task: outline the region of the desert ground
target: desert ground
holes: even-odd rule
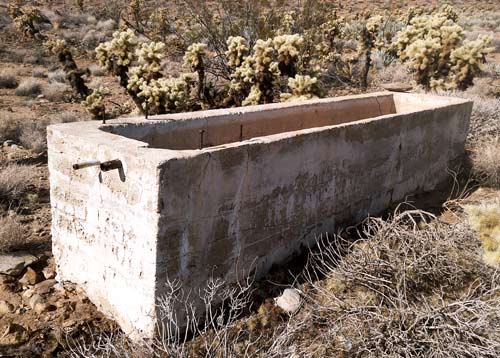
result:
[[[500,149],[500,2],[493,1],[450,1],[466,39],[475,40],[484,34],[492,37],[484,64],[466,89],[450,88],[428,89],[416,82],[414,68],[396,58],[388,62],[374,49],[366,88],[356,78],[360,71],[353,68],[350,79],[324,81],[322,97],[381,91],[386,84],[411,85],[411,91],[474,99],[474,106],[464,162],[439,190],[410,198],[404,207],[394,207],[381,217],[361,223],[339,233],[328,233],[334,241],[272,269],[266,279],[253,282],[247,288],[245,306],[232,322],[206,325],[187,339],[134,343],[126,338],[112,319],[101,314],[78,287],[57,281],[57,273],[51,250],[51,220],[47,158],[46,127],[51,124],[95,120],[95,115],[85,107],[57,58],[40,39],[25,35],[9,13],[9,1],[0,3],[0,356],[40,357],[65,356],[108,356],[131,357],[160,356],[219,357],[232,356],[293,357],[380,356],[391,352],[396,356],[442,356],[497,357],[500,353]],[[149,40],[152,9],[164,8],[172,17],[194,16],[200,7],[182,7],[175,1],[77,1],[17,2],[16,7],[34,6],[43,16],[43,21],[34,23],[41,34],[64,39],[79,69],[87,69],[82,78],[90,89],[102,88],[107,118],[140,114],[131,98],[113,73],[99,65],[95,49],[101,43],[112,40],[114,31],[132,26],[141,40]],[[371,1],[325,2],[350,23],[346,32],[353,35],[342,39],[341,60],[357,53],[359,25],[354,14],[380,15],[394,22],[394,35],[403,28],[401,17],[413,6],[431,14],[438,11],[440,2],[427,0],[410,1]],[[168,53],[161,61],[162,70],[173,77],[183,72],[183,48],[169,46]],[[301,308],[292,314],[279,307],[274,299],[290,286],[301,290]],[[401,208],[426,211],[417,227],[411,227]],[[379,295],[398,302],[388,308],[373,308],[380,299]],[[281,10],[293,10],[304,2],[278,1]],[[409,272],[402,264],[401,257],[407,257],[420,273]],[[227,0],[213,3],[213,9],[229,6]],[[258,11],[268,11],[267,2],[259,2]],[[381,280],[402,290],[394,293]],[[415,287],[398,281],[404,275]],[[172,31],[163,37],[169,41],[176,35]],[[409,245],[398,245],[399,240],[405,240]],[[358,285],[368,279],[369,285]]]

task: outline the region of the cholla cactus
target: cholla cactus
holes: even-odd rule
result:
[[[429,85],[432,79],[434,88],[438,83],[435,81],[439,78],[435,74],[438,63],[438,59],[442,50],[441,42],[437,39],[427,38],[425,39],[421,39],[414,42],[407,48],[406,52],[407,56],[411,59],[410,64],[416,70],[417,76],[417,81],[422,84]]]
[[[476,41],[464,41],[464,43],[461,47],[457,48],[451,52],[451,63],[452,61],[451,71],[453,74],[453,81],[459,89],[465,89],[469,86],[472,85],[474,76],[480,72],[483,68],[483,65],[486,55],[493,50],[488,47],[492,40],[492,36],[480,36]]]
[[[296,73],[296,63],[299,55],[299,51],[304,42],[303,37],[298,34],[292,35],[286,35],[276,36],[273,40],[273,44],[275,49],[277,53],[277,60],[279,64],[279,68],[282,74],[290,76],[294,76]]]
[[[178,78],[161,78],[157,80],[153,80],[148,83],[144,82],[141,84],[138,96],[144,98],[143,109],[144,109],[151,113],[159,113],[176,112],[188,110],[191,107],[190,92],[192,81],[192,77],[189,75],[184,75]]]
[[[481,63],[485,61],[485,56],[491,50],[487,48],[489,42],[486,37],[482,37],[476,41],[465,41],[461,47],[464,36],[463,30],[456,22],[458,16],[450,6],[445,6],[436,14],[415,17],[410,21],[410,25],[398,33],[398,39],[394,47],[402,61],[410,61],[411,67],[415,70],[417,82],[425,87],[433,90],[455,88],[464,89],[471,85],[474,77],[481,69]]]
[[[82,103],[82,104],[93,117],[95,119],[100,119],[104,118],[105,114],[104,95],[106,89],[102,87],[95,90],[89,95],[86,98]]]
[[[135,50],[138,44],[137,38],[132,30],[128,29],[127,31],[116,31],[113,35],[113,39],[107,42],[100,44],[96,49],[96,56],[100,66],[110,71],[114,74],[116,74],[116,68],[121,67],[128,68],[134,60]]]
[[[381,48],[383,45],[379,38],[379,31],[382,25],[383,20],[382,16],[378,15],[369,18],[366,22],[361,32],[360,43],[358,49],[358,53],[363,55],[365,60],[365,65],[362,77],[362,86],[367,89],[368,81],[368,76],[371,64],[371,57],[372,51],[376,48]]]
[[[280,96],[283,101],[289,101],[306,100],[316,98],[318,98],[319,93],[318,80],[317,78],[306,75],[297,75],[293,78],[288,78],[288,85],[292,91],[292,93],[284,93]]]
[[[471,206],[466,208],[466,211],[469,217],[469,221],[474,230],[479,234],[479,237],[483,245],[483,259],[487,265],[495,267],[500,267],[500,204],[489,204],[491,205],[479,206]]]
[[[259,85],[255,84],[251,87],[249,94],[242,103],[243,106],[252,105],[256,105],[260,103],[261,103],[262,93],[260,89]]]
[[[262,103],[269,103],[273,101],[273,91],[274,83],[280,75],[279,64],[275,59],[276,55],[272,39],[263,40],[259,39],[254,46],[252,55],[246,57],[240,67],[236,68],[235,72],[232,74],[231,89],[235,91],[242,91],[250,85],[250,92],[247,98],[243,101],[243,105]]]
[[[192,43],[188,48],[184,56],[184,65],[189,67],[193,71],[199,71],[199,69],[203,68],[204,64],[204,59],[206,55],[207,45],[202,43]]]
[[[57,55],[62,54],[66,54],[70,51],[65,40],[59,39],[50,39],[44,43],[45,47],[54,54]]]
[[[228,59],[229,66],[233,67],[237,67],[241,65],[243,60],[248,54],[249,51],[248,46],[246,39],[240,36],[230,36],[227,41],[227,45],[228,49],[225,53]]]
[[[43,16],[39,10],[39,9],[33,6],[22,6],[22,3],[19,1],[8,4],[7,9],[9,15],[13,19],[16,26],[22,33],[25,38],[30,38],[45,39],[45,38],[36,27],[35,24],[45,22],[51,22]]]
[[[293,28],[295,24],[295,19],[297,15],[295,11],[291,10],[292,11],[287,11],[283,12],[280,23],[280,27],[278,30],[278,34],[289,34],[293,32]]]
[[[44,44],[51,52],[57,56],[59,61],[61,64],[66,75],[66,79],[70,84],[72,88],[81,98],[85,98],[89,95],[90,91],[85,82],[84,76],[90,75],[88,69],[79,69],[72,56],[71,51],[64,40],[58,39],[49,39]]]
[[[190,45],[185,53],[184,58],[184,65],[188,67],[191,71],[195,71],[198,75],[198,79],[197,94],[200,101],[204,102],[208,102],[213,104],[213,100],[211,95],[209,91],[205,86],[205,59],[207,55],[207,45],[202,43],[195,43]]]
[[[148,74],[160,72],[161,68],[161,61],[164,57],[165,44],[161,42],[152,42],[148,43],[143,43],[140,48],[136,49],[136,55],[140,66],[143,72]]]

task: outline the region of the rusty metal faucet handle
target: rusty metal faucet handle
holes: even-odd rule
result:
[[[118,169],[122,168],[122,164],[120,160],[116,159],[115,160],[105,161],[107,162],[102,162],[95,160],[77,163],[73,164],[72,168],[75,170],[78,170],[86,168],[95,166],[99,166],[101,171],[109,171],[114,169]]]

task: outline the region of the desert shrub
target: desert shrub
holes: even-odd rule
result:
[[[22,224],[17,215],[11,215],[13,216],[0,217],[0,253],[7,253],[18,250],[22,250],[26,245],[30,243],[29,231],[24,224]]]
[[[475,101],[474,102],[469,131],[468,140],[474,143],[479,143],[484,139],[493,136],[500,137],[500,103],[498,99],[492,98],[478,97],[476,96],[471,98]],[[459,93],[454,93],[454,95],[459,95]]]
[[[2,142],[8,140],[18,141],[21,132],[22,124],[21,120],[10,115],[4,114],[6,113],[1,113],[0,120],[0,143],[4,143]]]
[[[93,49],[99,44],[107,39],[107,37],[106,33],[92,29],[88,31],[87,31],[83,37],[82,42],[85,46],[85,48],[89,49]]]
[[[92,76],[100,77],[101,76],[105,76],[106,74],[105,70],[100,67],[101,66],[95,65],[93,65],[89,67],[90,73],[91,71]]]
[[[425,223],[430,217],[426,214],[416,213],[422,217],[414,217],[411,211],[397,215],[391,220],[370,219],[364,231],[367,239],[351,244],[339,238],[334,247],[327,243],[317,258],[327,278],[317,284],[317,311],[313,313],[314,319],[330,327],[318,341],[328,344],[326,355],[413,356],[494,356],[500,353],[500,336],[496,330],[500,312],[500,302],[498,295],[500,289],[498,273],[488,268],[477,253],[479,244],[470,228],[464,223],[453,226],[441,223]]]
[[[10,89],[15,88],[19,85],[18,84],[16,77],[14,75],[3,72],[1,73],[0,74],[0,88],[6,88]]]
[[[246,284],[232,291],[225,291],[220,281],[210,281],[203,290],[208,298],[226,292],[227,304],[221,311],[208,310],[209,325],[199,325],[192,340],[186,340],[178,326],[179,305],[185,307],[185,294],[176,283],[167,285],[169,292],[159,303],[159,311],[164,323],[158,332],[164,332],[155,343],[133,347],[137,350],[172,357],[277,357],[296,356],[300,357],[387,356],[466,356],[496,357],[500,352],[500,276],[496,270],[484,264],[478,251],[481,245],[474,232],[466,222],[450,225],[438,221],[430,214],[419,211],[398,213],[387,220],[373,218],[366,220],[360,230],[363,238],[354,242],[338,236],[319,238],[319,249],[311,255],[307,270],[296,279],[306,281],[300,287],[303,303],[301,309],[293,314],[287,314],[275,305],[272,299],[266,300],[250,315],[241,318],[241,307],[248,303],[249,291]],[[114,348],[117,356],[128,356],[131,352],[125,338],[97,337],[99,344],[79,345],[76,350],[82,356],[96,356]],[[205,304],[215,301],[206,298]],[[201,322],[193,320],[193,326]]]
[[[62,83],[52,83],[47,85],[43,87],[42,93],[46,99],[47,99],[52,102],[59,102],[64,100],[65,96],[68,91],[69,87],[66,84]]]
[[[28,79],[26,79],[22,81],[21,82],[17,88],[16,87],[15,94],[18,96],[27,96],[34,97],[40,94],[42,90],[42,85],[39,81],[32,78]]]
[[[404,63],[395,62],[385,67],[380,68],[376,73],[375,81],[382,83],[397,82],[406,83],[410,83],[412,79],[411,73],[408,68]]]
[[[80,119],[78,114],[70,111],[63,111],[52,116],[50,122],[53,123],[67,123],[79,121]]]
[[[32,73],[32,76],[36,78],[46,78],[47,76],[46,71],[43,69],[34,69]]]
[[[25,195],[27,193],[31,183],[30,183],[34,178],[35,174],[32,167],[23,165],[11,164],[0,167],[0,200],[10,202],[16,200],[21,200]]]
[[[399,32],[397,41],[394,46],[401,60],[408,61],[415,72],[417,82],[426,88],[439,89],[457,88],[463,90],[472,85],[474,77],[482,70],[486,55],[492,50],[488,46],[492,38],[488,36],[480,36],[474,41],[464,40],[464,31],[457,23],[458,16],[450,6],[446,5],[437,14],[417,16],[412,18],[409,25]]]
[[[98,21],[97,25],[96,23],[96,27],[98,30],[105,31],[111,31],[116,29],[117,25],[116,21],[112,19],[107,19],[109,20]]]
[[[495,187],[500,187],[500,137],[485,137],[480,141],[476,142],[476,143],[472,157],[473,171],[477,179],[483,184]]]
[[[46,130],[47,124],[44,122],[31,121],[23,125],[19,139],[20,143],[26,148],[30,149],[38,153],[42,152],[47,149],[46,134]]]
[[[63,70],[58,70],[50,72],[49,72],[48,76],[49,82],[54,83],[65,83],[65,74]]]

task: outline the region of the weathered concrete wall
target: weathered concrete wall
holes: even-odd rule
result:
[[[156,320],[155,299],[164,293],[165,279],[179,278],[187,290],[202,287],[209,276],[223,277],[228,283],[252,268],[263,274],[273,263],[285,259],[302,245],[312,243],[316,234],[334,230],[339,223],[356,221],[379,212],[410,194],[430,190],[447,177],[447,165],[463,153],[472,103],[465,100],[421,95],[380,93],[290,104],[282,104],[164,116],[154,121],[139,119],[116,120],[104,127],[94,122],[59,125],[49,128],[49,166],[51,178],[54,253],[61,279],[79,283],[86,289],[91,300],[115,318],[127,332],[139,337],[151,337]],[[74,172],[71,164],[88,159],[110,160],[119,158],[125,166],[121,178],[117,171],[102,173],[90,168]],[[201,128],[211,135],[210,148],[192,149]],[[233,139],[243,126],[249,128],[241,142]],[[181,131],[189,141],[175,141],[177,130]],[[252,133],[269,134],[254,139]],[[173,147],[184,150],[156,149]]]

